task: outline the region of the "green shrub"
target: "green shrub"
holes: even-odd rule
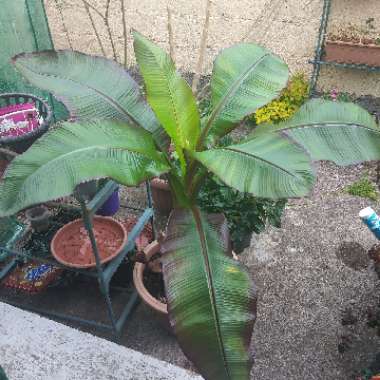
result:
[[[238,253],[250,243],[245,240],[252,232],[259,233],[263,230],[266,224],[270,224],[280,228],[281,217],[286,204],[286,200],[281,200],[277,201],[257,198],[249,194],[245,194],[232,189],[223,183],[215,177],[207,178],[198,196],[198,204],[205,210],[210,213],[222,213],[226,216],[234,250]]]
[[[253,115],[253,117],[257,125],[264,123],[277,123],[288,119],[298,110],[307,99],[309,94],[309,85],[304,73],[295,73],[290,80],[287,87],[284,89],[279,98],[274,100],[265,106],[257,110]]]
[[[378,201],[378,191],[374,183],[367,178],[363,178],[356,182],[355,182],[346,188],[346,192],[352,195],[376,201],[377,199]]]

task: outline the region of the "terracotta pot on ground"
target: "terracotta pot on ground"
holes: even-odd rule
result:
[[[133,279],[134,285],[139,295],[144,303],[148,306],[154,311],[156,316],[159,321],[163,326],[165,328],[172,332],[169,321],[168,314],[167,305],[157,299],[149,292],[144,283],[144,273],[146,266],[146,264],[136,262],[133,273]],[[155,255],[160,252],[160,244],[157,240],[149,244],[144,250],[147,262]],[[232,251],[233,259],[238,260],[237,255]]]
[[[160,213],[168,216],[173,208],[173,204],[171,192],[169,185],[167,181],[159,178],[155,178],[150,181],[154,208]]]
[[[157,318],[164,328],[170,331],[170,325],[168,317],[167,305],[154,297],[151,294],[147,289],[144,283],[144,272],[147,264],[136,262],[133,273],[133,279],[134,285],[139,295],[145,304],[147,305],[154,311]],[[155,255],[160,252],[160,245],[158,241],[154,241],[145,248],[144,251],[147,262]]]
[[[95,258],[93,254],[91,243],[81,218],[67,224],[57,231],[51,243],[51,250],[53,255],[57,261],[69,267],[82,268],[90,268],[96,266]],[[118,255],[127,241],[127,231],[121,223],[111,218],[96,216],[93,219],[93,228],[99,252],[101,263],[103,264],[111,260]]]
[[[361,64],[371,66],[380,66],[380,46],[373,44],[362,44],[357,42],[335,41],[327,40],[325,44],[325,54],[324,61],[343,63],[352,64]]]

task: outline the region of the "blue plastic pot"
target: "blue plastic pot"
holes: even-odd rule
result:
[[[96,213],[97,215],[106,216],[112,216],[117,213],[120,207],[120,202],[118,190],[120,189],[116,189],[112,195],[108,198],[102,206]]]

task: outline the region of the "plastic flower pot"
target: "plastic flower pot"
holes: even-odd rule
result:
[[[41,99],[31,94],[12,93],[0,94],[0,121],[3,126],[5,120],[7,124],[14,123],[16,127],[2,128],[0,134],[0,145],[4,145],[9,147],[17,153],[22,153],[28,149],[41,135],[47,131],[52,119],[52,112],[48,103]]]
[[[95,256],[94,256],[90,239],[81,219],[78,219],[63,226],[55,235],[51,243],[51,251],[56,260],[62,264],[70,267],[81,268],[91,268],[96,266]],[[93,217],[93,229],[99,253],[101,264],[107,263],[119,254],[127,241],[127,232],[121,223],[111,218],[99,216]]]
[[[84,198],[88,200],[92,199],[96,194],[98,189],[97,182],[96,180],[89,180],[91,181],[84,182],[78,185],[76,189],[80,195]]]
[[[98,210],[96,213],[97,215],[106,216],[111,216],[115,215],[118,211],[120,207],[119,190],[119,188],[117,188],[105,202]]]
[[[232,242],[232,246],[234,251],[238,254],[241,254],[244,250],[250,246],[251,239],[253,234],[253,232],[249,232],[251,233],[247,233],[241,237],[239,241]]]
[[[25,214],[27,219],[30,223],[33,230],[37,232],[42,232],[47,231],[49,227],[51,214],[47,208],[47,207],[41,205],[41,206],[34,207],[27,210]]]

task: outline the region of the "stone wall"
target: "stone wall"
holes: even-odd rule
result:
[[[323,4],[323,0],[213,0],[207,44],[207,57],[204,67],[204,73],[209,73],[212,67],[212,61],[219,50],[239,41],[254,41],[266,46],[284,58],[293,72],[300,70],[310,73],[311,65],[307,62],[313,58]],[[174,38],[175,58],[178,66],[185,71],[194,71],[198,57],[200,38],[205,17],[206,0],[124,0],[126,9],[126,23],[128,30],[133,27],[168,49],[168,27],[167,6],[171,8]],[[47,12],[56,48],[69,48],[68,34],[74,49],[95,54],[102,54],[88,14],[83,4],[83,0],[45,0]],[[368,18],[375,17],[375,29],[372,33],[380,35],[380,0],[333,0],[332,12],[330,25],[332,31],[350,24],[362,27]],[[319,86],[326,90],[334,88],[355,93],[358,95],[369,94],[380,96],[380,73],[369,74],[363,71],[323,69]],[[119,61],[124,62],[123,31],[121,0],[112,0],[109,15],[110,28],[115,41],[115,48]],[[90,10],[107,55],[112,57],[112,49],[104,23],[95,10]],[[86,0],[104,15],[106,0]],[[134,64],[131,36],[128,35],[129,42],[127,51],[128,65]],[[62,22],[62,14],[66,26],[67,34]],[[63,13],[58,12],[57,4]]]

